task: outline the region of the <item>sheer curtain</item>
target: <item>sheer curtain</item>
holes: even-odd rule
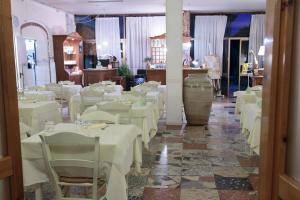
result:
[[[262,46],[264,44],[265,28],[265,16],[264,14],[261,14],[257,15],[252,15],[251,23],[250,27],[249,46],[249,53],[252,49],[257,56],[258,53],[261,45]],[[253,55],[250,55],[249,63],[250,62],[252,62],[253,64],[254,60]],[[259,56],[258,55],[258,60],[261,65],[261,63],[263,58]]]
[[[199,61],[201,65],[204,61],[205,56],[211,55],[215,55],[219,57],[220,59],[221,67],[220,71],[222,72],[223,49],[223,44],[224,38],[227,22],[227,16],[196,16],[195,23],[194,41],[194,45],[195,59]]]
[[[143,69],[145,66],[144,61],[143,63],[145,57],[151,57],[151,50],[150,37],[160,35],[166,33],[166,21],[165,16],[158,16],[156,17],[126,17],[126,47],[127,63],[134,73],[136,73],[137,69]]]
[[[121,61],[121,42],[120,35],[119,18],[96,18],[96,28],[95,26],[96,32],[96,40],[97,54],[98,58],[99,56],[107,54],[115,56],[118,60],[119,61]]]

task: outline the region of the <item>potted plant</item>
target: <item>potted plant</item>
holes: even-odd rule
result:
[[[144,61],[146,64],[146,69],[150,69],[151,65],[151,64],[153,60],[151,57],[146,57],[144,60]]]
[[[118,75],[124,77],[125,77],[126,83],[125,82],[126,87],[124,88],[127,92],[128,91],[130,90],[133,85],[134,87],[134,80],[132,71],[130,70],[127,64],[125,64],[121,65],[118,69]]]

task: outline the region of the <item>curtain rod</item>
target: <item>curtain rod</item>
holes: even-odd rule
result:
[[[189,14],[194,15],[225,15],[240,14],[265,14],[265,11],[257,11],[255,12],[216,12],[212,13],[198,12],[192,12]]]
[[[91,15],[76,15],[74,16],[83,17],[88,16],[92,18],[101,17],[105,18],[106,17],[140,17],[155,16],[165,16],[165,14],[163,13],[159,13],[155,14],[107,14]]]

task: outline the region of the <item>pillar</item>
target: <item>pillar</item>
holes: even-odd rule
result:
[[[182,75],[183,71],[182,60],[183,55],[182,54],[183,28],[183,17],[182,13],[183,5],[183,0],[166,0],[166,26],[167,36],[166,40],[167,44],[167,67],[166,71],[167,93],[167,125],[182,125],[182,107],[183,103],[182,98],[182,93],[183,79]]]

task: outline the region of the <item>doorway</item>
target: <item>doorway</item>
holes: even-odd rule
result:
[[[250,78],[241,74],[241,67],[244,63],[248,63],[249,38],[247,37],[232,37],[228,38],[225,38],[224,43],[224,48],[223,71],[223,92],[230,98],[234,96],[234,92],[242,90],[245,90],[250,84],[251,86]]]
[[[51,83],[52,79],[51,75],[51,71],[49,51],[49,45],[48,34],[45,28],[38,24],[34,23],[31,23],[22,25],[21,32],[22,36],[17,38],[18,56],[18,68],[21,74],[21,79],[20,81],[23,87],[21,88],[26,88],[34,86],[40,86]],[[22,56],[22,54],[25,55],[27,56]]]
[[[27,60],[27,65],[24,65],[25,68],[27,68],[27,69],[23,69],[24,72],[28,71],[32,72],[25,75],[24,76],[27,80],[31,80],[34,84],[36,86],[37,86],[37,82],[36,65],[36,40],[29,39],[25,39],[26,54]],[[29,85],[28,83],[27,85]]]

